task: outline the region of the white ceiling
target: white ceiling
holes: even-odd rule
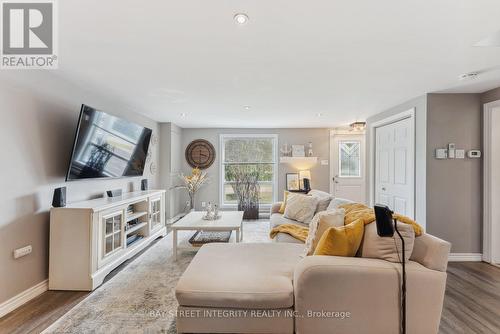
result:
[[[257,1],[227,0],[177,0],[120,1],[82,0],[78,1],[59,1],[60,74],[68,79],[119,99],[136,110],[158,121],[173,122],[183,127],[333,127],[364,119],[387,108],[428,92],[480,92],[500,86],[500,47],[474,47],[475,44],[500,30],[500,0],[382,0],[332,0],[314,1],[280,0]],[[251,20],[244,26],[237,26],[233,20],[234,13],[246,12]],[[458,75],[471,71],[483,72],[476,80],[465,82],[458,81]],[[251,105],[251,110],[244,110],[244,105]]]

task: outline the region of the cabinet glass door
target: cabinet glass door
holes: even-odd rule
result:
[[[151,212],[150,210],[151,216],[151,230],[153,230],[161,226],[161,221],[162,223],[161,216],[161,198],[157,198],[159,199],[153,199],[151,202]]]
[[[105,217],[104,218],[104,257],[118,249],[122,248],[123,240],[122,226],[123,220],[123,215],[121,211]]]

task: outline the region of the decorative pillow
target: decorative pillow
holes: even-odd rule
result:
[[[285,209],[287,202],[288,194],[289,196],[290,192],[285,190],[284,193],[284,198],[279,210],[279,211],[280,214],[284,214]]]
[[[318,200],[316,197],[301,194],[291,193],[288,196],[286,205],[284,213],[284,217],[290,219],[298,221],[304,223],[309,223],[313,216],[315,212],[317,206]]]
[[[356,203],[352,201],[347,199],[337,198],[333,198],[330,202],[327,208],[327,210],[331,210],[338,209],[341,205],[354,203]]]
[[[327,210],[327,208],[329,205],[333,197],[328,193],[318,190],[312,190],[308,192],[308,195],[310,195],[318,198],[318,204],[316,209],[316,213]]]
[[[396,232],[394,233],[393,237],[380,237],[377,233],[376,222],[365,225],[365,228],[363,242],[361,248],[361,256],[367,258],[374,258],[383,259],[392,262],[401,262],[402,250],[402,244],[400,239]],[[398,222],[398,229],[402,236],[405,242],[405,262],[409,259],[413,250],[415,237],[415,233],[412,225]]]
[[[364,230],[364,221],[360,219],[351,223],[351,224],[340,227],[331,227],[326,230],[321,237],[315,250],[314,255],[345,256],[350,257],[355,256],[360,246]]]
[[[318,198],[318,202],[316,210],[316,213],[323,211],[326,211],[332,199],[331,197],[327,198]]]
[[[321,237],[326,230],[331,227],[340,227],[344,225],[344,217],[345,213],[344,209],[338,209],[338,210],[318,212],[313,218],[310,224],[308,236],[305,243],[306,251],[306,255],[312,255]]]

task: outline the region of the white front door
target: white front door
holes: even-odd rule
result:
[[[388,206],[395,212],[414,218],[414,141],[413,118],[410,117],[385,125],[375,128],[375,200],[376,204],[383,204]]]
[[[335,197],[348,199],[354,201],[362,203],[366,203],[366,188],[365,165],[365,133],[338,133],[332,132],[330,145],[331,149],[331,176],[330,191]]]

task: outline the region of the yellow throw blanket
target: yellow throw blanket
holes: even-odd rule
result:
[[[344,204],[339,207],[345,209],[344,225],[348,225],[353,222],[359,219],[363,220],[364,226],[375,221],[374,209],[360,203],[354,203],[350,204]],[[299,240],[305,242],[307,238],[309,230],[307,227],[303,227],[293,224],[285,224],[274,227],[270,233],[271,240],[279,233],[286,233]],[[423,228],[410,218],[396,213],[392,216],[400,222],[412,225],[415,232],[415,236],[420,236],[423,232]]]
[[[273,228],[270,233],[270,238],[272,239],[279,233],[285,233],[290,235],[295,238],[304,242],[306,241],[308,234],[309,230],[307,227],[303,227],[293,224],[283,224]]]
[[[345,211],[344,225],[347,225],[359,219],[363,220],[365,226],[375,221],[375,216],[374,209],[359,203],[353,203],[351,204],[345,204],[340,206],[341,209],[342,207]],[[423,232],[422,227],[410,218],[396,213],[394,213],[393,216],[399,222],[400,222],[412,225],[416,236],[420,236]]]

